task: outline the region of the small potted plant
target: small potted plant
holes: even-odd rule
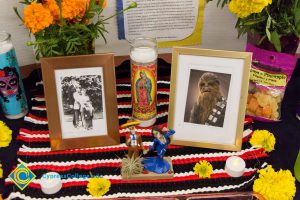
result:
[[[263,49],[285,53],[295,54],[299,43],[300,29],[300,0],[218,0],[218,6],[225,7],[223,6],[228,5],[229,10],[233,13],[237,15],[238,19],[235,26],[238,31],[238,36],[248,33],[248,41]],[[213,0],[206,0],[211,1]]]
[[[107,31],[104,26],[107,24],[107,20],[129,9],[137,7],[135,1],[123,10],[109,17],[104,17],[102,13],[106,6],[106,0],[24,0],[22,3],[26,5],[23,11],[23,18],[15,7],[14,10],[25,26],[34,36],[34,41],[27,42],[27,45],[34,46],[36,57],[38,60],[40,56],[45,57],[60,56],[75,55],[90,54],[94,53],[94,40],[102,37],[106,42],[105,35]]]

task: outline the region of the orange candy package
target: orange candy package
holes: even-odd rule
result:
[[[248,52],[253,52],[251,71],[250,69],[250,79],[247,103],[246,112],[247,115],[252,117],[257,120],[262,121],[271,122],[275,121],[279,121],[281,116],[281,106],[285,91],[288,83],[291,77],[297,61],[296,57],[288,54],[269,51],[258,48],[248,43],[246,50]]]

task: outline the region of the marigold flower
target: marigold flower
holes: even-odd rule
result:
[[[231,0],[229,4],[228,5],[230,11],[235,14],[240,18],[244,18],[254,13],[259,13],[267,6],[272,3],[272,0]]]
[[[262,169],[258,171],[259,173],[259,178],[254,181],[253,190],[253,191],[258,193],[262,195],[266,200],[292,200],[295,195],[296,192],[295,179],[292,175],[292,173],[288,170],[281,170],[281,169],[277,172],[275,172],[271,165],[268,165],[267,169]]]
[[[62,17],[66,20],[68,20],[79,19],[83,17],[86,11],[86,9],[89,4],[89,0],[62,0]],[[50,10],[52,15],[54,18],[54,20],[58,21],[60,17],[60,10],[56,0],[44,0],[44,3],[46,7]]]
[[[255,130],[253,133],[253,134],[249,141],[252,146],[257,146],[255,145],[262,146],[265,150],[266,152],[270,152],[274,150],[274,145],[275,147],[276,140],[273,134],[270,132],[266,130]]]
[[[198,177],[200,178],[210,178],[211,174],[213,173],[213,169],[212,165],[208,162],[204,160],[202,161],[201,161],[197,163],[196,164],[193,169],[195,174],[200,176]]]
[[[63,0],[62,3],[62,15],[64,19],[71,20],[77,18],[81,18],[84,16],[86,9],[89,4],[89,0]]]
[[[106,0],[103,0],[102,6],[103,10],[106,6]],[[97,0],[95,1],[98,6],[101,0]]]
[[[53,20],[53,16],[51,15],[50,10],[45,7],[42,4],[34,2],[24,8],[24,23],[27,28],[33,33],[35,33],[48,27],[52,24]]]
[[[98,197],[102,196],[108,192],[111,185],[111,183],[108,179],[96,177],[90,179],[88,185],[87,183],[87,188],[86,190],[94,197]]]
[[[55,21],[56,19],[56,21],[59,20],[60,16],[60,12],[59,7],[57,4],[56,0],[44,0],[43,2],[46,8],[47,7],[49,9]]]
[[[103,0],[102,8],[106,8],[106,0]]]
[[[5,147],[9,146],[10,143],[12,139],[12,130],[2,121],[0,121],[0,147]]]

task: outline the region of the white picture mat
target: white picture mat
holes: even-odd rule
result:
[[[174,121],[174,128],[177,132],[174,136],[174,140],[188,141],[218,144],[226,144],[231,145],[235,144],[236,134],[240,101],[240,95],[242,84],[244,64],[244,60],[242,59],[200,56],[187,55],[179,55],[178,60],[176,84],[175,94]],[[189,78],[191,69],[220,73],[231,74],[231,77],[224,122],[223,127],[217,127],[205,125],[188,123],[184,122],[184,116],[188,90]]]
[[[84,137],[101,136],[106,135],[108,131],[107,130],[106,110],[105,97],[104,90],[105,86],[103,80],[103,67],[87,67],[89,68],[84,67],[84,68],[69,69],[65,69],[55,70],[55,78],[56,84],[57,94],[59,109],[58,113],[59,112],[62,134],[62,138],[65,139]],[[103,119],[97,119],[96,122],[98,122],[93,124],[93,129],[91,130],[67,130],[67,124],[64,119],[63,107],[62,98],[62,92],[61,77],[70,76],[84,76],[87,75],[100,75],[101,79],[102,88],[101,90],[102,94],[103,110]]]

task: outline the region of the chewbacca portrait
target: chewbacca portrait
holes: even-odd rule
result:
[[[198,87],[199,91],[197,99],[191,111],[190,116],[189,122],[199,124],[211,125],[213,126],[222,127],[223,125],[225,113],[226,103],[226,99],[222,95],[220,88],[220,82],[216,74],[208,72],[205,72],[200,78],[198,83]]]

